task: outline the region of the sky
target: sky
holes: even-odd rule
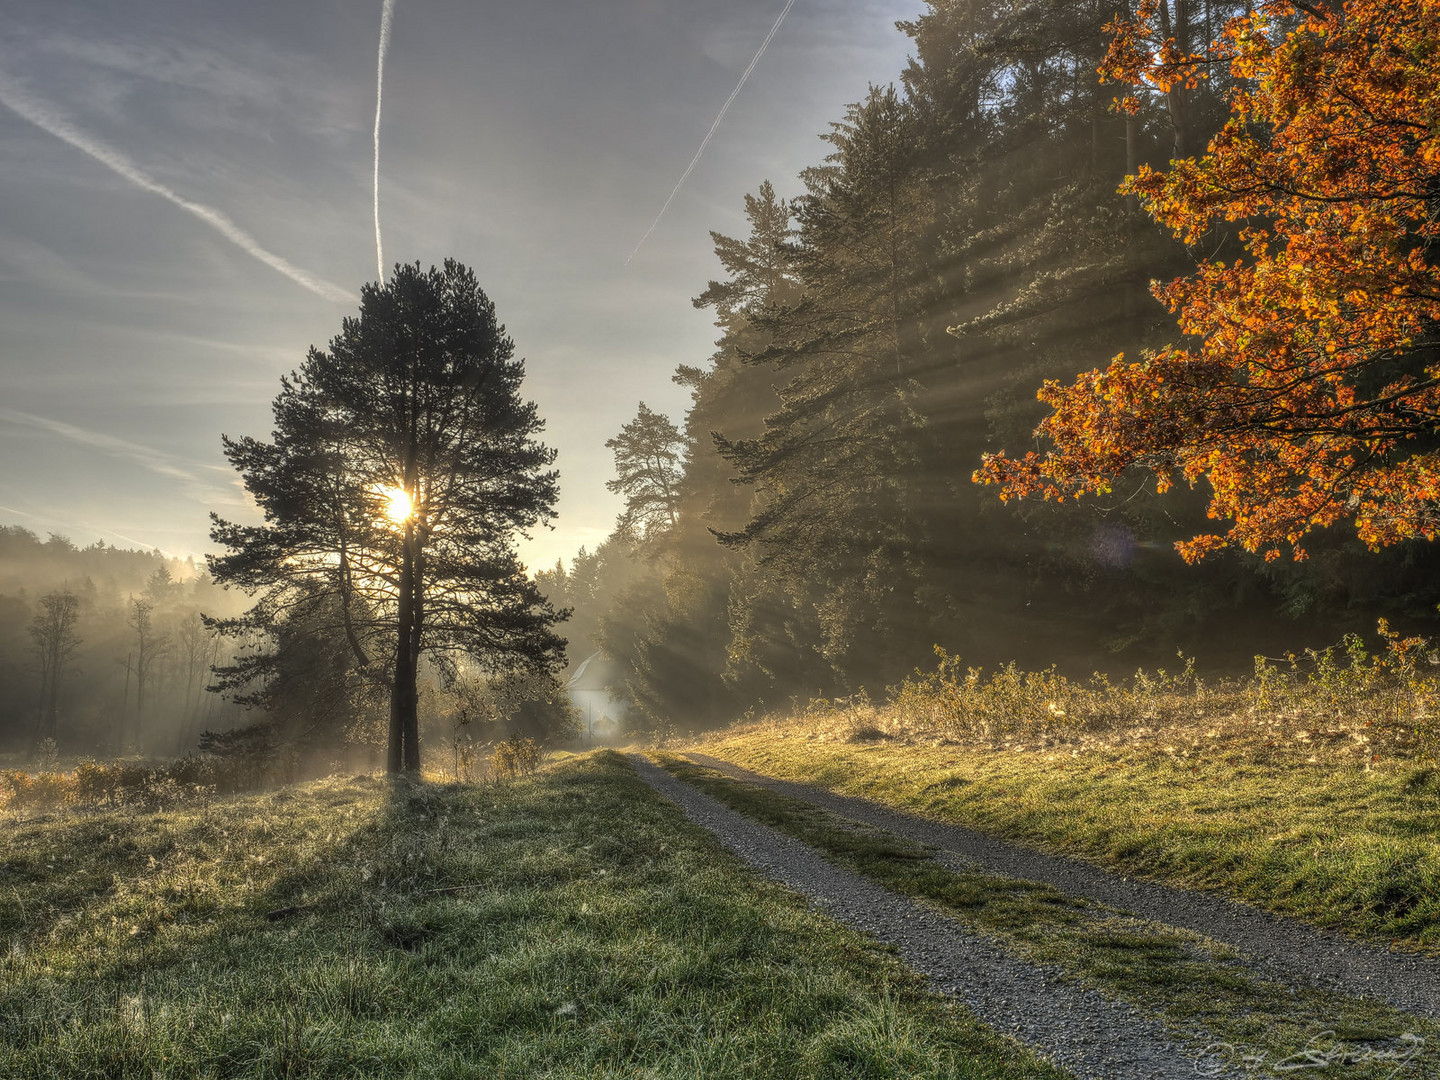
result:
[[[0,53],[0,524],[188,557],[210,552],[208,513],[255,521],[254,508],[221,451],[220,435],[268,437],[278,381],[357,310],[359,286],[378,277],[373,197],[377,56],[383,0],[8,0]],[[871,85],[898,80],[911,43],[893,24],[918,15],[922,0],[797,0],[659,224],[630,259],[786,4],[780,0],[528,0],[393,0],[380,129],[379,208],[385,262],[439,263],[449,256],[472,267],[527,364],[524,394],[538,405],[562,480],[556,527],[519,544],[524,562],[542,569],[609,534],[620,500],[604,488],[614,463],[604,445],[644,402],[680,422],[688,397],[669,380],[677,364],[702,365],[713,351],[713,316],[690,303],[719,272],[709,231],[744,237],[743,197],[769,178],[782,196],[799,194],[798,172],[825,156],[820,135]]]

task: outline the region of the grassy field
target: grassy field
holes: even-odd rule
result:
[[[669,771],[737,810],[814,847],[832,861],[893,891],[932,905],[1026,958],[1051,966],[1164,1019],[1178,1031],[1206,1031],[1201,1043],[1224,1042],[1280,1062],[1319,1042],[1329,1046],[1379,1043],[1395,1046],[1407,1037],[1422,1037],[1430,1047],[1440,1041],[1440,1026],[1379,1004],[1281,984],[1250,968],[1232,949],[1191,932],[1142,921],[1069,897],[1048,885],[944,866],[923,846],[883,830],[847,821],[811,805],[696,765],[671,753],[651,755]],[[1357,1080],[1393,1075],[1394,1063],[1375,1062],[1346,1069]],[[1411,1067],[1434,1067],[1437,1059],[1428,1049]]]
[[[1440,956],[1440,776],[1432,750],[1439,697],[1433,676],[1394,678],[1379,659],[1342,668],[1331,661],[1301,675],[1263,668],[1251,681],[1209,688],[1191,677],[1143,676],[1128,685],[1079,687],[1049,673],[999,673],[988,680],[945,671],[901,687],[884,706],[852,701],[813,706],[801,714],[742,726],[693,742],[690,747],[768,775],[806,782],[1074,855],[1128,874],[1229,893],[1273,911],[1398,947]]]
[[[567,761],[529,779],[490,785],[392,785],[373,778],[339,779],[159,812],[73,813],[5,825],[0,855],[0,1074],[6,1077],[921,1077],[1063,1077],[927,991],[888,954],[812,912],[780,888],[758,880],[640,781],[622,758],[603,753]]]

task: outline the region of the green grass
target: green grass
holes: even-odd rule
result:
[[[1440,773],[1414,762],[1390,759],[1362,764],[1343,758],[1235,759],[1221,739],[1206,740],[1203,727],[1195,732],[1198,749],[1175,732],[1078,744],[998,748],[903,734],[852,742],[842,722],[808,716],[721,732],[693,748],[768,775],[809,783],[1073,855],[1130,874],[1192,887],[1220,890],[1281,914],[1386,944],[1440,956]]]
[[[889,832],[833,815],[810,804],[694,764],[672,754],[653,754],[661,766],[736,810],[815,847],[834,863],[861,874],[892,891],[931,904],[1034,962],[1057,966],[1111,996],[1125,999],[1168,1021],[1177,1031],[1204,1030],[1206,1041],[1229,1042],[1280,1060],[1299,1051],[1327,1029],[1349,1043],[1386,1042],[1408,1034],[1422,1036],[1432,1045],[1440,1038],[1440,1026],[1377,1004],[1319,991],[1298,991],[1258,976],[1229,948],[1187,931],[1147,923],[1071,898],[1051,886],[984,873],[950,870],[935,860],[931,849]],[[1384,1077],[1393,1066],[1370,1065],[1347,1073],[1356,1077]]]
[[[393,786],[371,778],[332,781],[154,814],[74,815],[10,825],[0,840],[0,1077],[25,1077],[1055,1077],[1063,1076],[929,992],[887,952],[821,917],[781,888],[756,878],[637,778],[621,757],[601,754],[567,762],[528,780],[488,786]]]

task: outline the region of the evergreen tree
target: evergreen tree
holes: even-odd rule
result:
[[[620,433],[604,444],[614,453],[616,477],[605,485],[608,489],[625,497],[625,507],[617,522],[617,532],[629,538],[638,546],[652,548],[677,526],[680,506],[681,465],[683,446],[679,430],[667,416],[655,413],[640,401],[635,419],[624,425]]]
[[[721,450],[742,481],[757,489],[757,506],[744,528],[721,536],[728,545],[756,549],[759,561],[777,566],[792,595],[806,582],[821,626],[820,652],[839,674],[858,675],[897,646],[895,630],[914,622],[911,552],[925,539],[918,478],[927,438],[917,400],[924,388],[918,378],[924,367],[922,320],[931,279],[923,238],[930,215],[925,173],[916,159],[916,116],[894,88],[877,89],[826,137],[834,149],[825,164],[806,173],[807,195],[798,202],[799,235],[790,258],[804,297],[792,306],[758,315],[754,320],[773,340],[757,359],[789,379],[777,388],[781,403],[756,439],[724,440]]]
[[[904,29],[916,44],[902,90],[876,89],[831,129],[827,161],[803,174],[803,197],[783,201],[768,182],[745,200],[749,237],[712,236],[723,273],[694,303],[713,310],[720,337],[709,363],[681,364],[674,379],[690,390],[677,512],[641,567],[610,556],[598,563],[600,586],[574,602],[622,670],[639,713],[685,725],[727,708],[895,682],[939,644],[975,663],[1056,663],[1078,672],[1166,662],[1177,646],[1229,664],[1275,645],[1323,644],[1384,614],[1434,619],[1436,554],[1406,544],[1365,558],[1354,541],[1326,534],[1309,539],[1310,563],[1265,565],[1240,553],[1185,567],[1170,544],[1207,528],[1202,492],[1157,498],[1132,477],[1118,478],[1114,496],[1091,503],[1006,505],[968,479],[987,451],[1027,446],[1042,415],[1035,390],[1048,379],[1066,383],[1116,353],[1162,346],[1172,326],[1147,284],[1191,273],[1196,256],[1249,265],[1234,228],[1215,227],[1187,252],[1118,187],[1129,173],[1172,168],[1171,157],[1203,146],[1226,120],[1227,98],[1247,85],[1206,52],[1231,18],[1255,6],[1227,0],[1040,0],[1022,5],[982,0],[932,0]],[[1138,79],[1129,108],[1117,110],[1096,69],[1151,55],[1209,68],[1200,81]],[[1281,31],[1296,24],[1290,4],[1261,5]]]
[[[390,281],[362,288],[360,316],[346,319],[327,352],[313,347],[301,368],[285,380],[275,403],[273,440],[224,439],[225,453],[266,515],[266,525],[246,526],[213,518],[212,539],[229,550],[209,563],[215,580],[261,593],[247,617],[217,624],[232,633],[275,629],[298,603],[313,604],[317,593],[328,598],[326,631],[345,640],[354,665],[390,690],[389,770],[419,770],[417,667],[425,652],[446,672],[462,655],[491,670],[558,665],[564,644],[551,630],[559,617],[525,575],[514,550],[515,537],[553,517],[557,479],[553,451],[535,440],[544,423],[519,393],[524,367],[470,270],[449,259],[441,269],[398,264]]]

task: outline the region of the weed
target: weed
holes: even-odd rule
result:
[[[253,790],[260,786],[261,776],[251,762],[205,756],[189,756],[161,764],[149,765],[130,761],[98,762],[84,758],[68,771],[49,768],[34,772],[19,770],[0,770],[0,812],[23,817],[69,809],[94,811],[119,809],[130,805],[151,811],[204,803],[218,794],[231,794]]]
[[[498,779],[513,779],[517,777],[534,775],[543,760],[543,752],[534,739],[516,734],[506,740],[496,744],[489,757],[490,774]]]
[[[1308,759],[1319,744],[1359,761],[1414,757],[1433,760],[1440,752],[1440,652],[1425,638],[1400,636],[1382,619],[1377,631],[1381,647],[1371,653],[1358,635],[1347,635],[1338,646],[1275,660],[1257,656],[1251,678],[1207,684],[1196,675],[1194,658],[1182,656],[1180,671],[1142,671],[1118,683],[1099,673],[1082,682],[1065,677],[1052,668],[1035,672],[1010,664],[991,672],[969,666],[937,646],[936,669],[917,673],[889,691],[888,702],[866,719],[870,726],[893,737],[942,738],[997,747],[1107,744],[1167,740],[1259,758],[1282,757],[1298,743]],[[840,738],[855,740],[855,711],[839,702],[826,702],[807,711],[809,719],[824,719]]]

